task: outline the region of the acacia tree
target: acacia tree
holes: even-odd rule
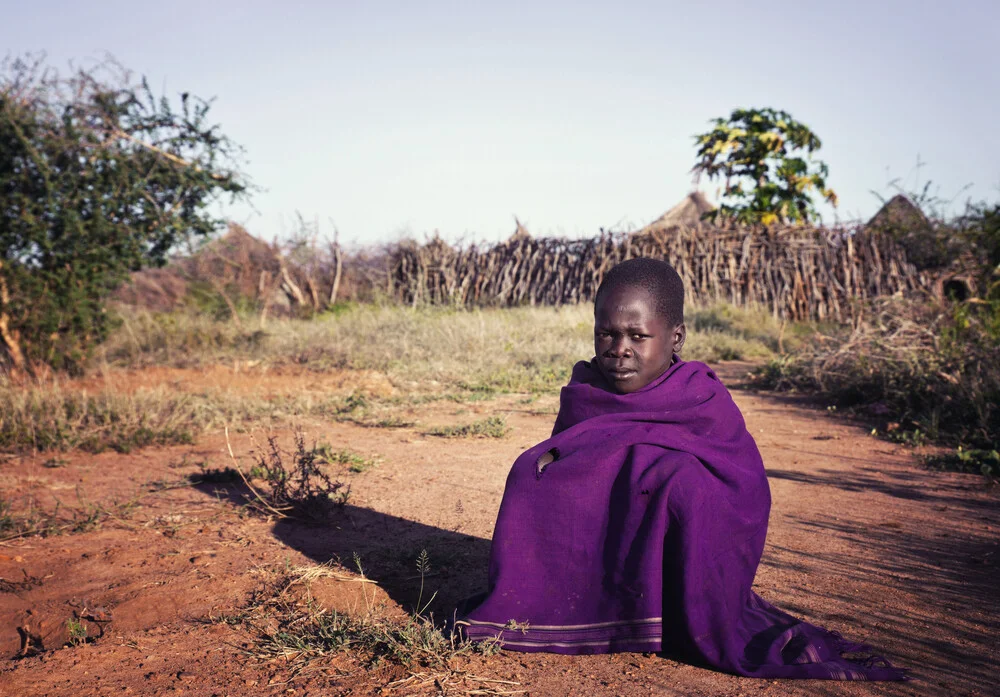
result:
[[[809,157],[822,146],[819,138],[805,125],[795,120],[786,112],[765,108],[734,110],[728,118],[715,119],[712,131],[695,136],[698,160],[693,170],[698,176],[707,175],[709,179],[722,178],[724,183],[722,204],[714,214],[744,223],[769,225],[778,222],[804,223],[819,218],[812,199],[814,193],[836,206],[836,194],[826,186],[827,164]]]
[[[16,370],[42,364],[71,370],[79,368],[92,346],[105,337],[109,326],[105,298],[136,269],[164,263],[170,250],[183,241],[207,236],[223,222],[210,214],[207,207],[225,195],[235,198],[246,195],[247,185],[233,165],[240,150],[207,120],[210,103],[184,93],[176,100],[155,97],[144,79],[136,81],[122,67],[110,62],[63,77],[39,60],[28,57],[0,63],[0,362]]]

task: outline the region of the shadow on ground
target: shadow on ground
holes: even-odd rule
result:
[[[424,601],[432,594],[437,594],[429,608],[436,616],[449,615],[459,601],[486,589],[490,540],[436,527],[354,506],[345,506],[329,523],[319,526],[288,520],[277,521],[273,529],[274,535],[286,545],[301,552],[318,563],[334,561],[356,572],[355,557],[359,560],[366,576],[376,581],[391,598],[407,610],[413,609],[420,595],[421,578],[416,561],[424,549],[428,554],[430,570],[424,574]]]
[[[949,507],[965,510],[997,511],[998,507],[996,500],[978,498],[975,494],[986,486],[977,476],[970,476],[963,481],[945,481],[930,471],[913,468],[903,470],[880,468],[878,461],[851,456],[814,452],[801,449],[784,447],[783,449],[805,456],[814,456],[817,462],[833,460],[849,461],[855,464],[851,471],[828,469],[795,470],[767,468],[766,472],[769,480],[785,480],[812,486],[832,488],[854,493],[877,492],[896,498],[937,506],[942,512]]]
[[[874,526],[868,519],[817,512],[784,516],[779,525],[808,531],[813,539],[825,542],[791,548],[770,544],[762,565],[790,572],[785,585],[767,598],[782,608],[828,626],[850,628],[851,638],[893,638],[892,659],[914,673],[921,694],[994,694],[996,686],[995,670],[990,661],[1000,648],[1000,547],[996,532],[1000,523],[995,497],[974,495],[970,481],[907,468],[880,469],[862,458],[843,456],[852,465],[845,469],[768,470],[768,477],[842,497],[848,514],[854,494],[876,492],[900,504],[901,523],[890,518]],[[425,576],[425,594],[437,593],[431,608],[437,618],[448,616],[459,601],[486,589],[490,540],[354,506],[346,506],[322,526],[284,519],[274,524],[273,535],[284,544],[318,563],[334,561],[351,570],[356,554],[365,570],[403,609],[412,610],[420,593],[421,576],[415,563],[423,549],[429,554],[431,569]],[[919,526],[910,518],[913,503],[936,512]],[[826,577],[844,579],[844,584],[821,584],[825,591],[819,592],[809,574],[819,571]],[[813,694],[842,694],[838,685],[812,685]],[[812,612],[796,606],[795,597],[816,596]],[[839,456],[801,451],[827,461]],[[228,496],[235,503],[241,495]]]
[[[814,594],[807,570],[820,568],[825,575],[845,580],[822,598],[850,609],[849,616],[827,613],[816,618],[821,623],[865,628],[862,633],[895,638],[898,664],[911,670],[915,678],[934,684],[933,694],[944,688],[955,688],[951,694],[996,694],[996,672],[990,661],[1000,647],[1000,541],[995,533],[1000,517],[995,499],[976,496],[967,485],[916,470],[882,471],[862,465],[851,471],[815,470],[810,472],[769,470],[768,477],[848,492],[880,492],[888,498],[886,511],[895,510],[891,498],[916,502],[936,512],[942,522],[939,526],[925,518],[919,527],[904,515],[900,523],[890,513],[882,524],[873,524],[863,515],[854,520],[847,510],[836,516],[825,514],[786,516],[783,522],[826,541],[809,552],[771,544],[762,564],[799,574],[799,580],[789,590],[803,595]],[[802,610],[786,602],[784,608],[801,614]],[[873,602],[870,598],[882,598],[885,602]],[[981,692],[966,692],[971,686]]]
[[[423,602],[433,595],[429,610],[439,617],[450,614],[459,602],[486,589],[490,540],[401,518],[358,506],[345,505],[334,512],[329,519],[321,522],[308,522],[289,518],[277,521],[273,528],[273,535],[285,545],[302,553],[317,563],[334,562],[355,573],[359,562],[365,575],[375,581],[390,597],[407,611],[412,610],[421,596],[421,574],[417,567],[417,558],[426,550],[430,569],[423,574]],[[198,483],[194,488],[210,496],[237,506],[245,504],[252,496],[244,484],[229,481],[224,484]]]

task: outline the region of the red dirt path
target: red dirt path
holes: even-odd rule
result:
[[[927,471],[910,450],[873,439],[863,430],[798,401],[737,391],[735,396],[765,457],[774,499],[767,547],[755,586],[760,595],[795,614],[876,646],[898,665],[912,668],[916,680],[900,684],[764,681],[732,677],[653,656],[634,654],[582,657],[510,654],[461,661],[466,681],[442,687],[415,679],[392,690],[385,685],[409,674],[404,668],[387,666],[368,674],[347,653],[324,659],[297,676],[284,660],[266,661],[246,655],[254,640],[247,630],[217,620],[240,609],[281,569],[360,555],[369,576],[380,584],[379,602],[410,609],[420,588],[412,566],[419,551],[427,548],[433,567],[426,584],[437,592],[437,614],[484,586],[490,536],[508,467],[519,452],[549,434],[556,399],[509,396],[469,405],[439,402],[413,409],[417,427],[379,430],[346,423],[305,423],[308,437],[382,458],[379,465],[358,475],[339,467],[335,476],[351,485],[350,503],[327,527],[270,521],[243,514],[221,486],[181,486],[201,463],[220,468],[229,463],[222,434],[208,434],[192,446],[150,449],[132,455],[67,453],[60,468],[43,467],[50,455],[0,460],[0,494],[10,501],[31,495],[41,503],[98,504],[118,515],[88,532],[14,540],[0,548],[0,695],[278,695],[469,694],[476,688],[535,695],[999,695],[1000,659],[1000,510],[997,493],[976,476]],[[495,412],[506,414],[513,431],[502,440],[443,440],[421,434],[428,423],[467,422]],[[325,579],[313,591],[322,606],[349,611],[359,608],[358,584]],[[143,382],[193,390],[198,376],[148,372]],[[68,618],[82,617],[96,641],[66,648]],[[231,377],[241,392],[276,389],[271,381]],[[37,655],[18,659],[24,631],[46,649]],[[330,376],[300,383],[336,387],[357,384]],[[235,435],[232,446],[247,465],[248,436]],[[385,382],[367,374],[372,391],[383,391]]]

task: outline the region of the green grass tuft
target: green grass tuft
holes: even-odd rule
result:
[[[504,438],[511,430],[503,416],[491,416],[484,419],[478,420],[466,425],[437,427],[427,430],[427,435],[449,438],[466,438],[470,437],[493,438]]]
[[[378,465],[381,461],[376,457],[365,457],[349,449],[335,449],[327,443],[321,443],[313,448],[319,461],[334,464],[347,465],[349,470],[354,473],[361,473]]]

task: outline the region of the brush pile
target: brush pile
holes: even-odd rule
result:
[[[759,372],[754,382],[762,387],[822,394],[825,400],[837,406],[861,408],[891,436],[918,443],[924,440],[987,450],[996,449],[1000,434],[1000,312],[988,303],[915,303],[886,297],[871,304],[870,316],[859,316],[846,338],[832,337],[805,345],[793,355],[774,360]]]
[[[639,256],[662,258],[675,265],[692,301],[706,305],[719,302],[765,308],[781,319],[848,322],[866,301],[878,297],[932,289],[933,279],[909,263],[905,251],[892,236],[862,228],[833,230],[809,227],[791,227],[766,231],[698,225],[628,234],[607,232],[588,240],[570,240],[516,235],[502,244],[453,247],[436,237],[424,245],[405,240],[390,250],[388,287],[396,300],[408,304],[441,304],[468,306],[558,305],[592,301],[605,272],[620,261]]]

